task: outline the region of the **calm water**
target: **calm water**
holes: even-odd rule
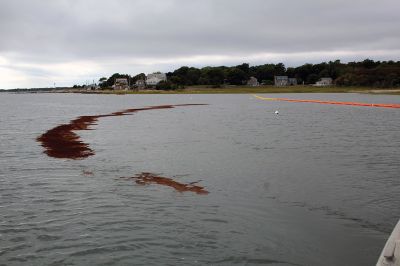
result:
[[[249,95],[136,95],[4,94],[0,95],[0,265],[295,265],[374,265],[389,234],[400,216],[400,109],[393,109],[261,101]],[[47,156],[35,138],[49,129],[82,115],[94,115],[150,105],[204,103],[210,106],[179,107],[174,109],[143,111],[130,116],[101,118],[92,131],[79,131],[79,135],[96,151],[95,155],[83,160],[56,159]],[[209,191],[208,195],[175,192],[172,188],[158,185],[141,186],[119,177],[128,177],[142,172],[153,172],[184,183],[197,181]],[[400,96],[378,96],[351,94],[287,94],[280,97],[348,101],[400,103]]]

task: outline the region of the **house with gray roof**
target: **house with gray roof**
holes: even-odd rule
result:
[[[155,72],[157,73],[148,74],[146,77],[146,85],[150,86],[154,86],[158,84],[159,82],[163,81],[167,81],[167,77],[165,73]]]
[[[113,88],[115,89],[113,90],[127,90],[129,89],[129,85],[128,80],[127,78],[116,78],[114,84]]]
[[[293,86],[297,85],[297,79],[295,78],[290,78],[287,76],[274,76],[274,85],[277,86],[281,87],[282,86]]]

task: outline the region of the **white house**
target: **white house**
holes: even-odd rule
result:
[[[249,86],[254,86],[252,87],[259,86],[259,82],[258,82],[257,78],[256,78],[252,76],[252,78],[251,76],[247,82],[248,87]]]
[[[157,72],[159,73],[148,74],[146,78],[146,84],[149,86],[154,86],[158,84],[158,83],[162,81],[166,81],[167,79],[167,77],[165,73],[163,73]]]
[[[332,78],[321,78],[320,80],[316,82],[315,86],[331,86],[332,84]]]

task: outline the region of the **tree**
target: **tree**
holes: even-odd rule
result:
[[[212,85],[217,86],[223,84],[225,77],[225,71],[226,67],[205,67],[201,69],[200,70],[200,76],[198,80],[198,84],[201,85]]]
[[[205,75],[206,78],[208,82],[208,84],[216,86],[219,86],[224,83],[225,76],[224,73],[223,69],[220,67],[214,67],[206,70]]]
[[[199,79],[201,75],[201,71],[198,69],[193,67],[189,69],[187,73],[187,81],[188,81],[187,85],[197,85],[199,83]]]
[[[236,85],[241,85],[249,78],[248,76],[243,70],[236,67],[234,67],[228,71],[227,78],[229,84]]]
[[[374,62],[374,60],[369,59],[365,59],[365,60],[361,62],[361,65],[365,68],[372,68],[376,67],[379,63]]]
[[[285,66],[283,63],[277,63],[279,64],[275,65],[275,69],[273,70],[275,70],[274,74],[277,75],[284,75],[286,71]]]
[[[237,65],[235,68],[242,70],[244,73],[249,74],[250,68],[249,69],[249,65],[248,63],[244,63],[240,65]]]
[[[251,75],[256,77],[258,80],[262,80],[265,83],[267,81],[273,82],[274,77],[275,73],[275,64],[264,64],[266,65],[254,66],[256,67],[251,67]]]
[[[167,72],[167,77],[171,84],[159,84],[167,88],[175,86],[198,85],[208,85],[219,86],[226,82],[236,85],[240,85],[252,75],[265,84],[273,84],[274,76],[281,75],[285,75],[297,79],[298,83],[304,82],[308,84],[314,84],[319,78],[326,77],[331,77],[337,86],[363,86],[386,87],[396,87],[400,86],[400,61],[374,61],[370,59],[366,59],[362,61],[356,62],[343,63],[339,60],[332,61],[315,64],[305,64],[295,67],[289,67],[286,69],[284,63],[272,64],[270,63],[251,67],[246,63],[230,67],[223,66],[213,67],[205,67],[200,69],[193,67],[183,66],[172,72]],[[129,78],[130,85],[140,79],[145,79],[145,74],[141,73],[133,77],[126,74],[115,73],[107,79],[103,77],[98,81],[102,87],[112,87],[116,78]]]
[[[144,80],[146,79],[146,75],[143,73],[139,73],[141,74],[138,74],[133,77],[132,78],[132,82],[134,83],[139,80]]]
[[[306,80],[306,83],[309,84],[314,84],[319,80],[319,76],[317,74],[313,73],[309,75],[308,76]]]
[[[174,84],[170,81],[161,81],[156,85],[156,89],[159,90],[175,90],[179,88],[180,87],[176,84]]]
[[[296,68],[295,69],[298,76],[302,81],[306,81],[308,84],[307,80],[309,75],[314,73],[312,67],[314,66],[311,64],[305,64]]]
[[[99,86],[102,88],[106,88],[107,84],[106,85],[107,78],[105,77],[103,77],[99,79]]]
[[[173,72],[172,73],[169,77],[169,79],[174,80],[174,83],[181,85],[195,85],[199,83],[199,79],[201,75],[201,71],[199,69],[192,67],[183,66]]]

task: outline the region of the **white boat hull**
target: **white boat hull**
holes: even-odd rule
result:
[[[384,248],[382,252],[376,265],[379,266],[400,266],[400,219],[386,243]]]

